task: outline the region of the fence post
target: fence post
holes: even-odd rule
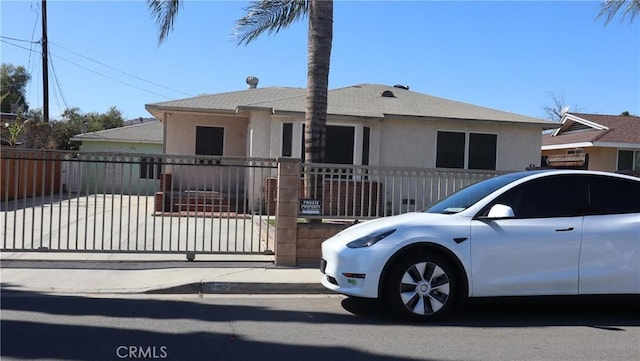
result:
[[[282,158],[278,158],[277,183],[276,227],[275,266],[296,266],[297,230],[297,220],[299,203],[300,165],[300,159]]]

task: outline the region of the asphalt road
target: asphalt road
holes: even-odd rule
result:
[[[336,296],[235,295],[127,296],[105,296],[98,298],[79,295],[49,295],[3,291],[1,301],[1,338],[0,357],[4,360],[42,359],[53,360],[122,360],[145,359],[170,360],[401,360],[580,360],[610,360],[633,361],[640,359],[640,328],[639,297],[574,299],[568,298],[483,300],[470,303],[447,320],[429,324],[407,323],[388,316],[385,308],[374,301]]]

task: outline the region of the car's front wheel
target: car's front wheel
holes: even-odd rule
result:
[[[436,255],[413,255],[402,258],[394,264],[387,275],[387,279],[384,285],[384,299],[390,309],[402,317],[424,321],[439,318],[446,314],[449,310],[460,297],[459,284],[454,268],[444,259]]]

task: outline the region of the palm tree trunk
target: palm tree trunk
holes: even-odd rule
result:
[[[333,12],[333,0],[309,0],[308,61],[307,88],[305,116],[305,163],[323,163],[325,150],[327,107],[328,81],[332,40]],[[307,173],[305,175],[305,198],[313,198],[320,199],[323,195],[323,177]]]

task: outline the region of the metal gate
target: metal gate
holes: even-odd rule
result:
[[[183,253],[191,260],[198,254],[273,254],[275,243],[275,217],[265,203],[265,180],[276,175],[277,161],[270,159],[166,155],[158,154],[97,153],[3,149],[0,169],[1,175],[0,226],[2,230],[1,251],[20,252],[158,253]],[[73,174],[61,173],[62,163],[67,163],[65,169],[74,169]],[[119,168],[117,174],[108,170]],[[116,190],[112,184],[120,185]]]

